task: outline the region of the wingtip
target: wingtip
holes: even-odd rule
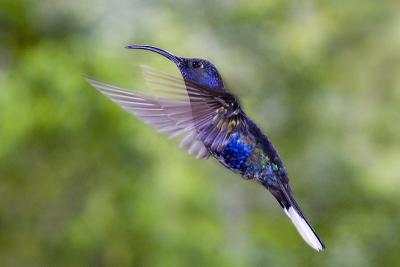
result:
[[[85,76],[84,78],[89,85],[95,89],[101,91],[101,88],[99,88],[99,85],[102,83],[98,81],[93,79],[88,76]]]

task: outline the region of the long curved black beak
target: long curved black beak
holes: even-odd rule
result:
[[[129,45],[125,46],[125,48],[132,49],[141,49],[150,51],[155,52],[167,58],[172,61],[177,65],[181,64],[182,60],[182,59],[164,50],[153,46],[144,45],[140,45],[132,44],[134,45]]]

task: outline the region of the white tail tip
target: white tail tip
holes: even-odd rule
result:
[[[289,217],[299,233],[306,243],[312,247],[314,249],[318,251],[322,251],[324,250],[324,246],[314,232],[306,221],[293,207],[289,207],[288,209],[284,208],[285,213]]]

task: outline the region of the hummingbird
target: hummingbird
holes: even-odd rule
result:
[[[149,69],[144,69],[143,74],[150,85],[158,88],[152,94],[129,90],[94,80],[87,79],[91,85],[131,114],[157,130],[168,135],[172,138],[181,137],[180,148],[188,148],[188,153],[199,159],[206,159],[212,157],[228,169],[248,180],[253,180],[260,184],[272,194],[306,243],[317,251],[323,251],[325,246],[303,214],[293,196],[290,185],[287,171],[277,151],[269,139],[251,119],[244,112],[237,97],[229,91],[216,67],[210,62],[204,59],[179,57],[165,50],[153,46],[132,44],[125,47],[129,49],[140,49],[160,54],[174,63],[179,70],[182,77],[178,77]]]

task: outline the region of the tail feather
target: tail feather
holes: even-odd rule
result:
[[[314,249],[318,251],[323,251],[325,248],[325,246],[307,220],[298,206],[296,202],[292,196],[290,190],[290,188],[282,186],[280,197],[282,197],[285,199],[278,199],[279,203],[282,205],[283,209],[286,214],[290,219],[301,236],[306,243]]]
[[[301,217],[300,213],[293,207],[292,206],[287,209],[285,207],[284,210],[288,217],[289,217],[299,233],[305,242],[314,249],[318,251],[322,251],[326,248],[322,242],[316,234],[310,225],[305,218]]]

